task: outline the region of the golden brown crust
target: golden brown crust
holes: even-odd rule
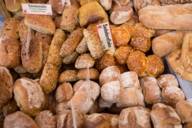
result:
[[[51,5],[54,11],[58,13],[58,14],[62,14],[64,7],[64,5],[63,5],[61,0],[49,0],[49,2]]]
[[[27,127],[34,128],[39,128],[38,126],[32,118],[25,114],[19,111],[16,112],[7,116],[6,117],[4,123],[4,128],[17,128],[15,127],[24,128],[29,128]]]
[[[150,50],[151,46],[151,42],[149,38],[141,37],[133,37],[131,41],[130,45],[137,50],[139,50],[143,52],[146,52]]]
[[[32,29],[37,30],[35,31],[41,32],[47,34],[54,34],[55,32],[55,25],[51,17],[50,16],[40,15],[26,15],[24,21],[25,24]]]
[[[60,26],[61,28],[62,29],[70,32],[74,30],[78,23],[78,8],[76,6],[72,5],[72,6],[65,7],[63,12]]]
[[[62,72],[59,77],[59,82],[61,83],[66,82],[70,82],[77,81],[78,80],[77,73],[79,71],[75,70],[66,70]]]
[[[128,46],[119,46],[121,47],[117,48],[114,55],[116,59],[119,64],[126,64],[128,57],[131,52],[133,52],[133,51],[132,47]]]
[[[146,71],[149,76],[153,76],[156,77],[163,73],[164,71],[164,66],[163,62],[161,58],[155,55],[151,55],[147,57],[147,62]]]
[[[135,52],[131,52],[129,56],[127,61],[127,65],[129,69],[129,70],[137,72],[138,75],[141,76],[146,76],[146,70],[147,62],[147,58],[144,53],[143,53],[139,51],[133,51]]]
[[[72,54],[67,56],[63,58],[63,63],[66,64],[71,64],[75,62],[79,55],[77,52],[73,52]]]
[[[80,69],[88,68],[92,68],[94,66],[95,62],[95,61],[91,56],[90,54],[81,54],[76,60],[75,64],[75,68]]]
[[[20,10],[21,6],[21,1],[19,0],[5,0],[6,9],[11,12],[16,12]]]
[[[80,81],[82,79],[86,79],[97,80],[99,78],[99,74],[98,70],[94,68],[90,68],[88,72],[88,69],[80,69],[77,74],[77,77]]]
[[[81,28],[77,28],[77,29],[73,31],[65,41],[62,46],[60,51],[60,55],[63,57],[67,56],[73,53],[81,40],[83,37],[83,30]]]

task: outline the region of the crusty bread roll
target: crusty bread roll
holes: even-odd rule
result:
[[[130,45],[137,50],[139,50],[143,52],[146,52],[150,50],[151,46],[151,40],[149,38],[143,37],[133,37],[131,40]]]
[[[83,85],[84,81],[85,80],[80,80],[76,82],[73,86],[74,93],[75,92],[77,92],[79,88]]]
[[[50,5],[51,3],[52,8],[56,13],[61,14],[63,13],[64,6],[62,2],[64,1],[58,0],[49,0]]]
[[[118,67],[116,66],[111,66],[106,68],[100,73],[99,80],[100,84],[102,85],[108,82],[118,80],[120,75],[120,71]]]
[[[150,104],[154,104],[160,102],[161,102],[161,91],[159,86],[158,83],[157,79],[153,77],[145,77],[141,79],[141,85],[144,97],[146,103]]]
[[[122,26],[111,26],[111,31],[113,39],[114,45],[118,47],[121,46],[126,46],[130,40],[131,35],[130,34],[130,33],[125,25],[120,25]]]
[[[4,128],[19,128],[17,127],[22,128],[30,128],[28,127],[33,128],[39,128],[39,127],[32,118],[22,112],[18,111],[16,112],[11,114],[7,116],[6,117],[4,121]]]
[[[164,88],[169,86],[173,86],[178,87],[178,85],[179,85],[177,80],[175,76],[172,74],[165,74],[161,75],[158,79],[158,83],[161,88]]]
[[[110,10],[112,6],[112,0],[99,0],[99,2],[103,7],[106,11]]]
[[[119,128],[151,128],[150,119],[150,111],[147,109],[143,107],[132,107],[124,109],[123,109],[120,114],[119,119]]]
[[[191,7],[192,9],[192,4],[175,4],[175,5],[157,6],[148,6],[144,8],[139,11],[139,19],[146,27],[156,29],[166,29],[183,30],[192,30],[192,23],[191,18],[192,16],[191,11],[192,13]]]
[[[26,15],[24,21],[25,24],[32,29],[33,29],[39,32],[47,34],[54,34],[55,32],[55,25],[51,17],[50,16],[42,15]]]
[[[66,70],[62,72],[59,77],[59,82],[61,83],[66,82],[70,82],[77,81],[78,77],[77,79],[77,70]]]
[[[143,0],[134,0],[133,3],[134,7],[137,12],[141,9],[147,6],[152,5],[160,5],[160,0],[149,0],[151,1]]]
[[[175,110],[171,107],[167,105],[160,103],[156,103],[158,104],[153,105],[152,110],[150,113],[151,118],[153,123],[154,128],[168,128],[172,127],[177,128],[182,128],[181,121],[178,115]]]
[[[70,64],[74,63],[79,55],[76,51],[71,54],[63,58],[63,63],[66,64]]]
[[[181,47],[183,40],[183,33],[178,31],[172,31],[174,32],[169,32],[164,34],[157,37],[152,40],[152,47],[153,53],[161,57],[163,57],[167,55],[176,49]]]
[[[132,47],[128,46],[119,46],[121,47],[117,48],[114,54],[115,58],[119,64],[126,64],[128,57],[131,52],[133,52],[133,51]]]
[[[35,120],[37,124],[40,128],[56,128],[56,118],[51,111],[47,110],[43,110],[45,111],[41,111],[35,118]]]
[[[104,53],[104,51],[102,45],[98,36],[98,35],[93,32],[89,30],[84,29],[83,33],[86,41],[87,43],[88,50],[90,51],[91,56],[95,59],[99,59]]]
[[[81,28],[78,28],[72,32],[63,44],[60,51],[60,55],[63,57],[67,56],[73,53],[75,50],[77,46],[83,37],[83,32]]]
[[[76,6],[72,5],[70,6],[66,6],[64,9],[63,14],[62,12],[62,17],[60,25],[61,29],[65,30],[70,32],[74,30],[78,23],[78,8]]]
[[[20,10],[21,8],[21,1],[19,0],[5,0],[6,9],[11,12],[16,12]]]
[[[89,111],[93,105],[95,101],[99,95],[100,93],[100,89],[99,85],[95,82],[87,80],[88,81],[84,81],[78,84],[81,84],[77,86],[80,86],[78,90],[76,91],[74,95],[69,102],[69,106],[72,107],[70,106],[72,103],[75,110],[79,110],[80,112],[85,113],[89,112]]]
[[[183,123],[192,123],[192,115],[191,117],[192,113],[192,103],[189,101],[182,100],[178,102],[177,102],[176,106],[176,110],[180,117]]]
[[[121,84],[124,88],[128,88],[133,87],[140,89],[140,84],[137,73],[132,71],[128,71],[130,72],[125,72],[120,75],[120,80]]]
[[[1,82],[0,87],[1,92],[0,95],[0,108],[1,108],[12,98],[13,86],[13,79],[11,74],[7,68],[0,66],[0,75],[1,73],[0,78]]]
[[[162,94],[163,101],[171,105],[174,105],[181,100],[184,100],[185,98],[185,96],[183,92],[180,88],[173,86],[169,86],[164,88],[163,87]]]
[[[119,101],[117,102],[117,106],[120,107],[127,107],[138,106],[142,106],[146,105],[144,103],[144,97],[142,93],[142,90],[140,89],[134,88],[136,87],[132,87],[130,88],[121,88],[121,91],[119,97]]]
[[[61,83],[63,84],[59,85],[56,91],[56,92],[55,96],[56,94],[55,98],[56,96],[56,101],[60,103],[60,102],[64,102],[70,100],[72,98],[73,94],[73,88],[71,84],[69,83]]]
[[[92,68],[94,66],[95,62],[95,61],[91,56],[90,54],[81,54],[76,60],[75,64],[75,68],[80,69],[88,68]]]
[[[60,55],[59,54],[60,50],[64,40],[65,40],[65,34],[62,30],[58,29],[57,29],[55,34],[54,35],[53,39],[49,48],[49,52],[46,64],[45,65],[42,73],[40,79],[40,84],[43,89],[46,93],[49,93],[55,89],[57,82],[57,81],[59,74],[59,69],[62,62],[62,59]]]
[[[80,26],[85,26],[91,23],[93,23],[99,21],[108,21],[108,17],[106,13],[102,7],[99,3],[95,1],[92,1],[82,6],[81,7],[79,10],[79,22]]]
[[[78,45],[76,49],[76,52],[80,54],[87,52],[88,50],[86,39],[84,36],[83,38],[79,44]]]
[[[114,103],[118,102],[121,88],[121,85],[119,81],[110,81],[112,82],[108,82],[103,85],[102,84],[101,91],[101,96],[103,100],[107,102]]]
[[[40,86],[36,81],[26,78],[21,78],[17,80],[16,81],[14,85],[14,97],[16,101],[18,106],[19,106],[22,111],[32,116],[34,116],[39,112],[45,107],[45,96],[43,92],[43,91]]]
[[[77,78],[80,80],[81,79],[86,79],[97,80],[99,78],[99,74],[98,70],[94,68],[89,68],[91,69],[80,69],[77,74]]]

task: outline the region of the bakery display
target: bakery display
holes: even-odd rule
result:
[[[192,33],[191,29],[192,23],[192,5],[190,1],[158,0],[5,0],[0,3],[5,2],[5,7],[10,14],[3,22],[1,27],[1,5],[0,8],[0,112],[0,127],[9,128],[192,128],[192,104],[179,77],[185,80],[192,81],[192,58],[191,53]],[[23,3],[27,4],[29,10],[23,11]],[[30,9],[35,10],[37,14],[29,14]],[[40,15],[39,11],[45,11]]]

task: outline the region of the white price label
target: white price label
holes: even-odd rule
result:
[[[106,23],[104,23],[97,25],[97,29],[100,39],[105,50],[112,50],[114,53],[115,49],[112,38],[112,36],[109,24],[107,21]]]
[[[38,4],[24,3],[26,4],[22,4],[22,9],[24,14],[30,14],[45,15],[52,15],[52,8],[50,4]]]
[[[71,6],[71,1],[69,0],[60,0],[62,1],[62,5],[67,6]]]

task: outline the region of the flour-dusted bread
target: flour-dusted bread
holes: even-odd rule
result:
[[[41,87],[36,81],[26,78],[21,78],[17,80],[16,81],[14,84],[14,97],[17,103],[17,104],[22,111],[32,116],[34,116],[39,112],[45,107],[45,96]]]
[[[150,119],[150,113],[149,109],[142,107],[129,107],[131,108],[126,108],[121,111],[119,118],[119,128],[131,128],[129,127],[136,128],[151,128]]]
[[[24,23],[29,27],[32,29],[42,33],[49,34],[54,34],[55,32],[55,25],[51,17],[50,16],[42,15],[26,15],[24,19]]]
[[[162,88],[168,87],[169,86],[173,86],[178,87],[179,84],[176,77],[172,74],[164,74],[160,76],[159,75],[158,82],[159,86]]]
[[[88,68],[92,68],[94,66],[95,62],[94,58],[89,54],[81,54],[76,60],[75,64],[75,68],[80,69]]]

